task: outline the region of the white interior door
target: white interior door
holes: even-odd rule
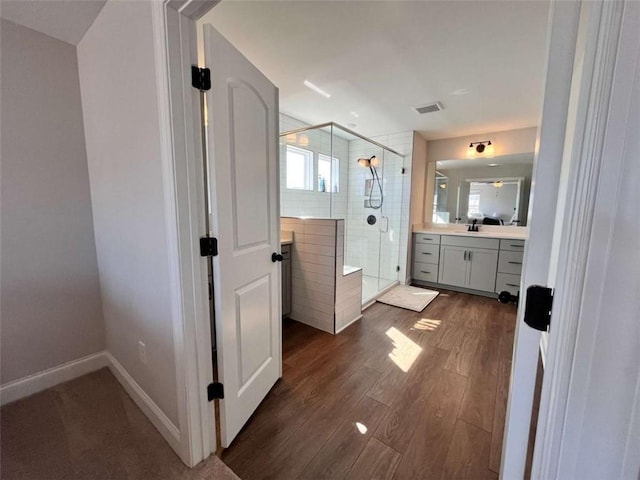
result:
[[[212,225],[213,235],[218,238],[219,255],[214,258],[214,294],[219,377],[224,386],[224,398],[220,403],[221,439],[223,447],[228,447],[242,427],[281,375],[281,332],[280,263],[272,262],[272,253],[280,251],[278,185],[278,89],[210,25],[204,25],[205,64],[211,69],[212,87],[207,97],[208,125],[207,129],[210,167]]]

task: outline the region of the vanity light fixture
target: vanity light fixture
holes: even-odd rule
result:
[[[478,153],[482,153],[485,151],[486,147],[493,145],[492,144],[490,140],[486,141],[476,142],[472,142],[469,144],[469,148],[474,148],[475,145],[475,151]]]
[[[492,158],[494,155],[494,147],[490,139],[485,141],[475,142],[471,142],[469,145],[466,156],[469,158],[475,158],[479,157]]]
[[[503,182],[504,181],[499,180],[492,183],[492,185],[496,188],[500,188],[504,185]]]
[[[486,165],[489,167],[497,167],[501,165],[496,163],[495,163],[491,163]]]

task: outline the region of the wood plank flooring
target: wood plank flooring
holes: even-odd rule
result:
[[[454,479],[496,479],[500,462],[516,310],[515,306],[498,304],[497,300],[443,290],[423,312],[417,313],[377,303],[365,311],[363,319],[335,337],[293,321],[286,321],[283,330],[283,375],[229,448],[223,452],[222,458],[242,479],[383,479],[449,478]]]

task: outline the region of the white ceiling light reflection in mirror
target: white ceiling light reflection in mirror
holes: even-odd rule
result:
[[[310,2],[250,1],[224,0],[217,5],[198,23],[211,23],[279,87],[281,111],[313,125],[333,121],[346,125],[356,118],[351,112],[358,112],[357,130],[368,137],[416,129],[428,140],[535,126],[540,116],[546,43],[546,30],[549,4],[545,1],[505,2],[501,1],[341,2],[324,1]],[[417,116],[411,107],[439,99],[447,107],[442,111]],[[306,79],[332,96],[324,99],[303,84]]]

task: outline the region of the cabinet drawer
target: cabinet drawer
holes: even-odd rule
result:
[[[520,282],[521,278],[520,275],[502,273],[498,273],[496,280],[496,287],[495,292],[498,293],[505,290],[509,292],[514,295],[519,291],[520,287]]]
[[[427,234],[423,234],[417,233],[415,235],[414,233],[415,241],[416,243],[425,244],[435,244],[439,245],[440,241],[440,235]]]
[[[501,239],[500,242],[500,250],[517,251],[523,252],[524,248],[525,240],[521,240]]]
[[[439,255],[440,249],[439,245],[433,244],[428,244],[416,243],[414,251],[414,262],[433,263],[437,264],[439,261]]]
[[[522,270],[523,252],[507,251],[501,250],[499,256],[498,268],[498,272],[512,274],[520,275]]]
[[[480,237],[459,236],[447,235],[443,235],[441,238],[441,244],[455,246],[471,248],[476,248],[493,249],[498,250],[500,242],[499,239]]]
[[[416,280],[437,283],[438,277],[438,265],[419,262],[415,262],[413,265],[413,278]]]

